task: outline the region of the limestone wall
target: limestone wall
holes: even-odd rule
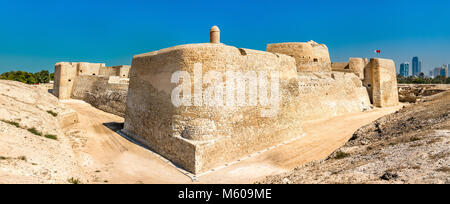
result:
[[[179,46],[151,53],[135,56],[133,59],[125,120],[125,132],[129,135],[191,172],[199,173],[245,156],[302,134],[298,98],[298,83],[294,58],[286,56],[246,49],[241,49],[221,44],[196,44]],[[227,71],[280,71],[280,88],[282,97],[278,116],[266,118],[259,116],[267,108],[262,106],[246,107],[211,107],[207,106],[175,107],[171,101],[172,90],[178,85],[171,83],[171,77],[174,72],[182,70],[192,74],[194,70],[194,63],[202,63],[203,73],[213,70],[223,73]],[[203,91],[207,88],[202,86]]]
[[[60,62],[62,63],[57,63],[55,66],[55,78],[53,91],[54,95],[58,97],[60,99],[69,99],[71,95],[72,90],[74,81],[77,75],[77,68],[76,68],[78,64],[76,64],[65,62]]]
[[[332,72],[331,74],[327,73],[299,73],[299,89],[300,93],[299,100],[302,120],[313,120],[332,117],[342,115],[348,113],[361,112],[370,109],[371,104],[369,98],[366,88],[362,84],[361,80],[353,73]]]
[[[393,106],[398,104],[398,98],[395,66],[392,60],[378,59],[350,58],[348,62],[331,64],[327,46],[311,41],[307,43],[289,43],[271,44],[267,46],[267,52],[238,48],[217,43],[183,45],[135,56],[131,66],[106,67],[105,64],[79,63],[58,63],[55,67],[54,94],[61,99],[73,98],[83,100],[104,111],[125,117],[124,133],[184,168],[194,173],[200,173],[302,135],[302,122],[368,110],[372,103],[379,107]],[[173,90],[178,90],[184,98],[186,92],[191,92],[192,97],[177,105],[172,104]],[[274,101],[270,79],[278,75],[279,104],[270,104]],[[256,90],[260,101],[261,93],[270,96],[265,105],[258,101],[254,104],[250,101],[249,90]],[[259,74],[268,76],[267,92],[262,91],[261,87],[252,87],[248,82],[262,83]],[[223,100],[223,104],[208,105],[209,102],[202,100],[209,95]],[[229,98],[227,90],[233,87],[242,87]],[[177,82],[172,82],[175,72],[184,77]],[[228,72],[234,73],[237,78],[229,84]],[[275,110],[276,114],[263,117],[270,109]],[[247,104],[241,105],[237,104],[238,99],[244,99]],[[220,89],[211,89],[210,85],[222,85]],[[180,84],[188,84],[186,89],[180,88]],[[195,90],[201,90],[200,95]]]
[[[101,110],[117,115],[124,117],[128,87],[128,83],[109,83],[111,77],[97,76],[91,76],[87,75],[85,76],[79,76],[75,79],[72,93],[71,98],[76,99],[82,100],[88,103]]]
[[[115,75],[120,77],[123,78],[129,78],[129,72],[131,68],[131,66],[127,65],[120,65],[122,66],[118,66],[119,70],[118,75]]]
[[[352,74],[352,70],[350,70],[349,63],[347,62],[334,62],[331,64],[332,70],[332,71],[339,72],[351,72]]]
[[[394,106],[399,104],[398,93],[397,79],[396,77],[395,64],[393,60],[376,58],[370,60],[370,64],[366,67],[365,74],[368,79],[364,79],[368,86],[370,90],[373,104],[378,107],[383,107]]]
[[[63,62],[55,64],[55,79],[53,91],[54,95],[61,99],[70,99],[73,94],[74,89],[78,88],[83,85],[79,83],[74,87],[74,83],[76,79],[82,76],[94,76],[93,80],[97,77],[111,77],[115,76],[123,78],[128,78],[130,67],[126,65],[111,67],[106,67],[104,63],[97,63],[77,62],[79,63],[71,62]],[[125,80],[117,80],[117,83],[124,83]],[[103,79],[97,78],[101,81]]]
[[[364,69],[368,66],[369,62],[367,58],[350,58],[349,61],[349,66],[350,70],[354,73],[362,80],[364,79]]]
[[[364,79],[364,70],[369,63],[370,62],[366,59],[368,58],[351,58],[350,57],[349,62],[333,62],[331,66],[332,66],[332,71],[341,72],[348,72],[353,73],[357,76],[362,80]]]
[[[82,75],[91,75],[96,76],[100,75],[100,70],[105,67],[105,64],[103,63],[95,63],[82,62],[78,63],[73,63],[77,70],[77,75],[81,76]]]
[[[268,52],[284,54],[295,58],[298,72],[331,72],[331,64],[329,52],[327,46],[323,44],[319,44],[313,41],[310,41],[306,43],[283,43],[271,44],[267,45],[267,50]]]
[[[205,171],[298,136],[302,134],[301,127],[302,121],[311,120],[335,116],[347,113],[363,111],[370,108],[370,103],[366,89],[362,85],[361,81],[354,73],[323,72],[309,73],[298,73],[294,58],[284,55],[246,49],[241,49],[221,44],[197,44],[193,45],[183,45],[154,52],[135,56],[133,60],[127,104],[124,132],[191,172],[198,173]],[[263,107],[229,107],[187,106],[175,107],[171,101],[171,92],[177,85],[169,82],[173,73],[181,70],[194,73],[194,63],[202,63],[203,72],[214,70],[219,72],[234,71],[279,71],[280,77],[281,100],[279,114],[275,117],[264,118],[259,115]],[[196,83],[192,83],[192,91]]]
[[[131,66],[125,65],[120,65],[122,66],[105,67],[101,67],[99,73],[100,76],[117,76],[123,78],[128,78],[129,76],[129,71]]]

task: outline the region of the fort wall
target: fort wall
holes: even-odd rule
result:
[[[306,43],[281,43],[271,44],[267,45],[267,52],[278,53],[287,55],[295,58],[298,72],[331,72],[331,62],[329,52],[327,46],[323,44],[319,44],[313,41],[310,41]]]
[[[339,72],[344,72],[353,73],[353,71],[351,70],[348,62],[333,62],[331,63],[332,71]]]
[[[119,116],[124,117],[125,114],[126,100],[128,88],[128,84],[127,81],[123,82],[115,80],[111,83],[111,77],[101,76],[91,76],[87,75],[85,76],[80,76],[76,77],[74,84],[72,93],[71,98],[76,99],[82,100],[90,104],[99,109]]]
[[[220,44],[203,44],[183,45],[151,53],[134,56],[131,71],[124,131],[135,139],[150,147],[167,158],[194,173],[199,173],[220,165],[298,136],[301,134],[301,123],[299,119],[300,109],[299,104],[295,60],[291,57],[253,50],[237,48]],[[280,93],[281,99],[278,116],[272,117],[261,117],[261,112],[268,108],[259,105],[255,106],[188,106],[175,107],[172,103],[171,98],[172,90],[178,85],[171,83],[171,75],[178,71],[186,71],[194,75],[194,63],[202,63],[202,75],[209,71],[216,71],[222,73],[233,71],[245,73],[251,71],[278,71],[280,75]],[[203,85],[201,90],[206,90],[207,86]],[[193,90],[196,83],[192,83]]]
[[[54,95],[58,97],[60,99],[69,99],[71,95],[72,90],[74,81],[76,76],[77,76],[77,68],[76,68],[78,64],[75,64],[67,62],[60,62],[62,63],[57,63],[55,66],[55,78],[53,91]]]
[[[241,49],[220,44],[197,44],[178,46],[150,53],[135,56],[133,59],[128,96],[124,132],[190,171],[196,173],[202,172],[301,135],[301,125],[303,121],[335,116],[346,113],[363,111],[370,108],[370,103],[367,92],[359,78],[352,73],[347,74],[330,72],[310,73],[297,73],[297,67],[294,58],[285,55],[246,49]],[[238,72],[255,71],[278,71],[280,75],[280,85],[282,100],[279,113],[276,117],[270,118],[258,117],[263,107],[211,107],[205,106],[195,107],[174,107],[171,101],[171,94],[176,85],[171,82],[170,78],[173,73],[180,71],[194,72],[194,63],[202,63],[204,72],[213,70],[219,72],[234,71]]]
[[[123,117],[125,113],[126,98],[129,80],[128,75],[131,66],[121,65],[123,66],[107,67],[102,63],[91,63],[81,62],[77,63],[67,62],[63,62],[55,64],[55,79],[53,91],[54,95],[61,99],[78,99],[83,100],[100,109]]]
[[[362,81],[362,85],[366,88],[371,102],[374,106],[379,107],[385,107],[398,105],[398,99],[397,82],[394,62],[392,60],[384,59],[379,59],[377,58],[369,60],[365,58],[350,58],[348,62],[342,62],[332,63],[332,70],[336,72],[347,73],[353,73]]]
[[[371,105],[366,88],[362,84],[361,80],[352,73],[332,72],[331,74],[323,73],[299,73],[299,85],[301,117],[303,121],[322,119],[342,115],[348,113],[360,112],[369,110]]]
[[[375,58],[370,60],[370,63],[366,71],[368,72],[368,79],[364,79],[371,82],[370,91],[372,95],[372,100],[373,104],[377,107],[385,107],[394,106],[399,104],[398,91],[398,87],[395,68],[395,64],[393,60]]]
[[[107,67],[103,64],[79,63],[58,63],[55,67],[55,77],[54,94],[61,99],[73,98],[83,100],[104,111],[125,117],[124,133],[182,167],[193,173],[201,173],[302,135],[302,122],[332,117],[344,114],[369,110],[374,105],[378,107],[394,106],[398,104],[398,98],[395,65],[392,60],[380,59],[350,58],[348,62],[331,63],[327,46],[312,41],[305,43],[281,43],[267,45],[267,52],[228,46],[220,43],[220,30],[214,26],[210,31],[210,43],[182,45],[134,56],[131,66]],[[250,82],[262,84],[259,74],[268,77],[267,92],[261,92],[261,87],[251,87]],[[261,101],[261,93],[270,97],[264,104],[260,101],[250,101],[250,90],[256,90]],[[272,92],[273,83],[270,79],[279,77],[274,90],[279,90],[279,96]],[[223,103],[202,100],[208,96],[217,99],[222,99]],[[183,96],[180,104],[173,104],[173,96]],[[243,99],[246,103],[237,105],[238,99]],[[235,73],[235,78],[230,79],[228,73]],[[228,96],[229,88],[234,95]],[[174,74],[181,77],[174,80]],[[237,90],[230,89],[234,87],[242,88]],[[270,104],[278,100],[279,104]]]
[[[366,69],[369,63],[368,59],[366,58],[350,58],[349,61],[349,66],[350,70],[362,80],[364,80],[364,69]]]

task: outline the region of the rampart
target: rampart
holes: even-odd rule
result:
[[[61,99],[70,99],[70,98],[83,100],[102,110],[118,115],[124,116],[125,111],[126,97],[128,89],[128,74],[131,67],[126,65],[111,67],[107,67],[102,63],[88,63],[84,62],[78,63],[62,62],[55,65],[55,79],[53,91],[54,95]]]
[[[398,96],[396,74],[395,68],[395,64],[393,60],[385,59],[374,58],[369,60],[365,58],[350,58],[348,62],[344,62],[332,63],[332,71],[337,72],[354,73],[362,82],[363,86],[366,87],[369,97],[374,106],[379,107],[385,107],[398,105]]]

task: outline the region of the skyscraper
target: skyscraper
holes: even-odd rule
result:
[[[448,69],[448,65],[443,65],[440,67],[438,67],[434,69],[434,77],[441,76],[445,77],[449,77]]]
[[[419,61],[418,72],[417,72],[419,76],[422,72],[422,61]]]
[[[413,57],[412,62],[412,75],[414,76],[418,76],[420,74],[419,69],[419,59],[416,55],[416,57]]]
[[[433,71],[433,77],[435,77],[440,76],[440,72],[441,68],[440,67],[436,67]]]
[[[401,63],[400,68],[400,75],[404,77],[410,76],[409,75],[409,65],[411,65],[407,62],[403,63]]]
[[[441,69],[441,74],[440,75],[445,77],[449,77],[448,70],[449,72],[448,67],[449,69],[448,65],[443,65]]]

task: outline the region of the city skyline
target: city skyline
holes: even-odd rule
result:
[[[162,2],[132,1],[70,1],[8,1],[0,0],[0,17],[7,20],[0,22],[0,26],[7,32],[0,33],[0,72],[19,70],[35,72],[45,69],[53,72],[55,63],[63,61],[105,62],[109,65],[131,64],[132,57],[137,54],[153,51],[181,44],[199,43],[208,42],[208,37],[203,31],[216,24],[222,29],[222,43],[238,47],[265,50],[268,43],[289,42],[306,42],[310,40],[326,44],[330,50],[332,62],[345,62],[351,57],[376,57],[394,59],[398,71],[401,62],[410,61],[412,56],[419,56],[422,62],[422,72],[427,73],[437,65],[450,63],[450,28],[445,26],[450,20],[450,13],[440,12],[442,8],[450,7],[450,1],[429,1],[425,2],[400,0],[396,1],[319,1],[315,2],[303,1],[260,1],[230,2],[225,5],[219,2],[203,1],[192,2],[176,1],[169,3]],[[381,54],[375,54],[372,50],[381,50]]]
[[[403,76],[403,77],[412,76],[417,76],[421,74],[419,73],[422,73],[426,76],[430,77],[443,76],[449,77],[449,70],[450,64],[444,64],[427,69],[423,69],[422,64],[422,60],[421,62],[420,57],[414,56],[416,57],[413,57],[411,62],[407,62],[407,61],[400,63],[399,64],[397,70],[396,70],[398,75],[399,74]],[[417,63],[418,67],[417,68],[419,72],[415,74],[415,69],[413,65],[415,63],[415,59],[417,59]]]

